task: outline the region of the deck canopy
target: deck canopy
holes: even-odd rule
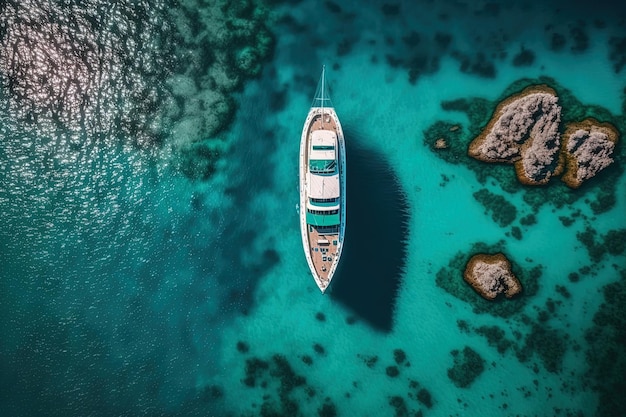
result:
[[[317,199],[331,199],[340,197],[340,192],[339,175],[318,175],[311,173],[307,173],[307,188],[308,186],[307,194],[310,198]]]

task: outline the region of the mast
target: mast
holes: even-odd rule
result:
[[[325,65],[323,65],[322,77],[321,102],[321,114],[322,112],[321,119],[321,126],[323,129],[324,117],[324,91],[325,87],[324,82],[325,84]]]

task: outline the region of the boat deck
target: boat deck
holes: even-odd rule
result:
[[[339,237],[338,226],[335,233],[329,234],[320,234],[314,226],[310,226],[308,235],[311,251],[311,257],[316,270],[321,281],[328,284],[332,263],[335,262],[338,255],[338,245]],[[318,243],[318,240],[325,240],[329,243]]]

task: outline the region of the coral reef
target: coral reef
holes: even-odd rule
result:
[[[245,367],[245,378],[240,381],[248,389],[255,389],[263,392],[261,407],[261,415],[284,415],[295,416],[312,415],[303,412],[301,400],[304,394],[308,395],[306,407],[316,406],[323,398],[324,404],[317,407],[317,415],[324,416],[333,416],[338,414],[335,405],[330,398],[326,396],[326,387],[319,387],[310,383],[304,375],[298,374],[287,358],[281,354],[274,354],[268,359],[253,357],[248,358],[244,363]],[[436,402],[428,389],[416,380],[403,378],[401,369],[410,367],[406,352],[398,347],[391,352],[396,365],[384,366],[385,373],[388,377],[399,382],[408,382],[408,392],[397,392],[387,397],[388,403],[396,413],[390,415],[423,416],[423,407],[430,409],[436,406]],[[379,376],[383,369],[376,366],[379,361],[379,356],[359,353],[355,356],[364,363],[373,375]],[[305,355],[301,357],[306,366],[310,366],[314,363],[309,356]],[[360,391],[361,381],[353,380],[352,387]],[[350,398],[359,392],[345,392],[345,397]],[[259,403],[251,403],[253,408],[258,409]]]
[[[563,154],[565,158],[566,170],[561,179],[570,187],[577,188],[585,181],[593,177],[599,172],[609,166],[613,161],[612,154],[620,134],[613,125],[606,123],[601,123],[591,117],[578,123],[572,123],[567,126],[563,136]]]
[[[215,401],[220,399],[224,397],[224,392],[223,388],[217,385],[210,385],[201,389],[200,394],[201,398],[206,401]]]
[[[594,263],[598,263],[602,258],[605,254],[605,249],[601,242],[597,242],[597,231],[591,227],[587,226],[584,231],[577,232],[576,235],[577,240],[581,242],[585,247],[589,255],[590,260]]]
[[[514,56],[512,63],[515,67],[529,66],[533,64],[535,60],[535,53],[530,50],[522,46],[520,52]]]
[[[259,410],[253,415],[270,416],[284,415],[295,416],[303,416],[301,399],[305,396],[316,405],[319,401],[318,416],[333,416],[337,415],[335,403],[327,395],[319,395],[318,400],[313,400],[320,390],[322,394],[325,392],[308,382],[305,376],[298,373],[294,368],[287,357],[279,353],[275,353],[270,358],[264,359],[257,357],[251,357],[246,359],[243,379],[241,381],[246,390],[263,392],[260,405],[254,400],[255,394],[248,397],[254,401],[250,404],[253,409]],[[218,391],[217,395],[224,395]]]
[[[443,51],[440,46],[437,48],[437,40],[411,29],[408,33],[400,35],[398,39],[394,39],[394,37],[388,37],[386,41],[388,48],[385,58],[388,65],[395,68],[403,68],[407,70],[408,80],[411,84],[415,84],[420,76],[436,73],[439,69],[440,65],[440,61]],[[385,5],[381,7],[384,15],[393,15],[399,12],[399,5]]]
[[[604,244],[607,249],[608,253],[615,256],[623,254],[626,250],[626,229],[619,229],[609,230],[604,237]]]
[[[511,229],[510,235],[514,237],[515,239],[520,240],[522,239],[522,234],[521,229],[517,226],[513,226]]]
[[[583,52],[587,50],[589,46],[589,37],[585,30],[584,25],[576,25],[570,28],[570,37],[573,41],[573,44],[570,49],[574,52],[579,53]]]
[[[460,157],[465,154],[465,148],[460,139],[461,135],[461,130],[451,130],[455,125],[452,123],[440,121],[430,127],[424,134],[424,144],[437,151],[446,150],[446,152],[440,152],[440,156],[450,163],[454,163]]]
[[[485,369],[485,361],[477,352],[468,346],[465,346],[462,351],[456,350],[451,351],[451,354],[454,358],[454,364],[452,368],[449,368],[447,372],[448,376],[457,387],[462,388],[468,388],[473,382]]]
[[[522,291],[522,285],[512,271],[510,262],[501,252],[493,255],[480,253],[473,256],[469,261],[463,274],[465,281],[469,283],[482,297],[489,300],[493,300],[501,294],[505,294],[506,298],[511,298]]]
[[[610,230],[603,236],[598,236],[598,232],[590,226],[587,226],[584,231],[577,232],[576,237],[585,247],[588,252],[590,260],[594,263],[599,263],[607,253],[614,256],[623,254],[626,249],[626,229],[614,229]]]
[[[585,337],[589,347],[586,353],[586,360],[588,364],[588,374],[586,375],[592,386],[599,394],[598,406],[596,415],[605,416],[621,415],[626,407],[626,398],[623,394],[626,387],[624,376],[626,372],[626,351],[624,347],[626,339],[626,270],[622,269],[618,281],[607,285],[603,288],[604,301],[593,318],[594,325],[586,332]]]
[[[249,346],[246,342],[240,341],[238,341],[236,346],[239,353],[248,353],[249,351]]]
[[[316,342],[313,346],[314,351],[318,354],[321,355],[325,355],[326,353],[325,349],[321,344],[317,343]]]
[[[560,174],[559,153],[560,144],[559,131],[559,125],[561,118],[561,107],[558,103],[558,97],[553,89],[545,85],[527,87],[521,92],[506,99],[498,105],[491,120],[481,134],[469,144],[468,154],[476,159],[487,162],[503,162],[514,163],[517,176],[522,183],[530,185],[546,184],[552,176]]]
[[[245,81],[258,75],[264,62],[272,53],[274,40],[269,29],[268,10],[257,0],[202,2],[198,0],[189,0],[181,3],[181,7],[169,9],[170,18],[178,29],[175,42],[178,49],[176,65],[165,85],[167,94],[164,107],[164,118],[172,125],[169,131],[172,148],[181,156],[180,172],[194,180],[206,180],[215,173],[223,145],[216,137],[233,121],[236,110],[235,93],[241,89]],[[212,152],[202,151],[208,147]]]
[[[395,395],[389,398],[389,404],[394,410],[394,416],[409,416],[409,409],[405,400],[401,396]]]
[[[393,353],[395,362],[399,365],[404,364],[406,361],[406,353],[401,349],[394,349]]]
[[[496,74],[496,68],[494,64],[484,53],[480,52],[473,56],[463,52],[456,50],[451,52],[451,56],[460,62],[460,71],[467,74],[471,74],[486,78],[495,78]]]
[[[525,226],[528,226],[533,225],[537,223],[537,220],[535,215],[531,213],[525,216],[520,219],[520,223]]]
[[[516,219],[517,213],[516,207],[502,196],[494,193],[486,189],[481,189],[473,194],[474,198],[485,207],[486,210],[491,212],[492,218],[501,227],[505,227],[512,223]]]
[[[325,403],[318,409],[318,415],[321,417],[335,417],[337,416],[337,412],[335,404],[333,403],[327,398]]]
[[[570,345],[570,336],[562,329],[550,326],[550,320],[556,317],[557,307],[563,305],[562,301],[549,298],[545,304],[545,309],[538,309],[536,320],[525,314],[521,314],[512,319],[516,329],[512,331],[511,337],[507,337],[507,332],[502,328],[496,325],[484,325],[477,327],[472,327],[467,321],[459,320],[457,324],[462,332],[469,334],[476,334],[484,337],[490,347],[495,348],[499,354],[504,355],[512,351],[519,362],[525,364],[537,374],[539,370],[539,363],[543,364],[544,368],[550,373],[560,373],[563,368],[563,358]],[[561,286],[556,291],[565,298],[570,296],[565,287]],[[511,327],[511,322],[507,320],[507,327]]]
[[[373,369],[378,361],[379,357],[375,355],[371,356],[367,355],[363,355],[359,354],[358,357],[365,363],[368,368]]]
[[[428,408],[432,408],[433,403],[432,402],[432,397],[429,391],[424,388],[422,388],[418,391],[417,396],[418,401]]]
[[[550,49],[553,51],[557,52],[563,50],[564,47],[566,43],[566,39],[565,36],[559,33],[553,33],[550,42]]]
[[[421,386],[419,382],[414,380],[409,380],[409,387],[411,390],[408,395],[409,398],[416,400],[423,405],[429,409],[433,407],[434,401],[431,393],[425,388]]]
[[[505,333],[500,327],[493,325],[495,326],[482,326],[475,329],[476,333],[485,337],[489,345],[497,348],[497,350],[500,354],[504,354],[513,344],[513,342],[505,337]]]
[[[388,366],[386,369],[386,373],[388,376],[393,378],[399,376],[400,372],[398,368],[395,366]]]
[[[543,364],[546,370],[553,373],[559,373],[562,369],[562,361],[567,348],[568,335],[562,331],[554,328],[548,327],[542,324],[535,323],[531,326],[530,331],[526,337],[524,345],[521,349],[517,349],[516,354],[517,358],[522,362],[528,361],[533,354],[537,355]]]
[[[615,73],[619,73],[626,65],[626,37],[617,37],[615,36],[610,38],[609,43],[610,50],[609,57],[613,63],[613,66]]]
[[[200,141],[198,136],[198,141],[186,144],[179,149],[180,158],[176,162],[175,167],[188,178],[195,181],[202,181],[210,179],[218,168],[220,160],[224,152],[220,143],[214,143],[207,141]]]

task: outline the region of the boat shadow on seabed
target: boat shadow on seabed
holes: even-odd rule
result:
[[[393,170],[385,158],[374,150],[361,146],[354,132],[346,132],[347,202],[345,245],[337,273],[330,287],[330,296],[345,305],[366,322],[378,330],[388,332],[392,329],[397,292],[405,269],[409,216],[409,207],[404,193]]]

